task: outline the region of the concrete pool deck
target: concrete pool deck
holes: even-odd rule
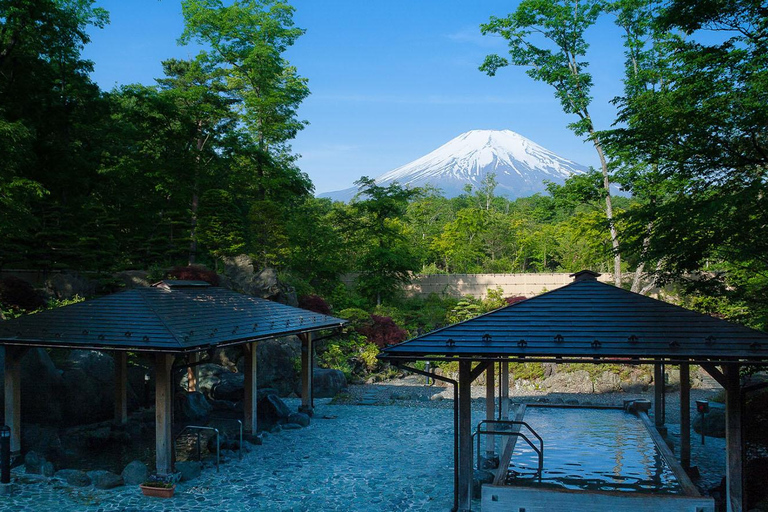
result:
[[[403,399],[421,387],[360,386],[361,394],[377,394],[374,406],[336,405],[329,400],[316,400],[316,413],[310,426],[300,430],[286,430],[265,436],[264,444],[245,454],[242,461],[235,458],[222,465],[220,471],[205,469],[200,477],[192,481],[178,484],[175,497],[167,500],[143,497],[135,486],[104,490],[71,487],[55,479],[41,478],[14,487],[10,495],[0,496],[0,511],[28,512],[101,511],[143,512],[160,511],[208,512],[221,510],[286,512],[315,511],[448,511],[453,504],[453,409],[450,400]],[[713,476],[724,466],[724,439],[708,438],[706,447],[692,442],[694,463],[704,468],[714,464]],[[483,416],[483,403],[473,404],[479,421]],[[286,399],[292,410],[299,406],[300,399]],[[14,477],[23,477],[23,468],[15,468]],[[425,394],[440,392],[440,388],[425,388]],[[351,403],[356,403],[357,390],[353,389]],[[473,509],[480,510],[478,501]]]

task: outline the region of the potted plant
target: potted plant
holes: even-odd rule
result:
[[[164,498],[169,498],[173,497],[175,489],[175,484],[160,477],[154,476],[149,479],[140,485],[142,492],[145,496]]]

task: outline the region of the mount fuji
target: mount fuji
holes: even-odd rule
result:
[[[437,149],[414,161],[378,176],[375,180],[378,185],[387,186],[394,182],[410,187],[430,185],[439,189],[445,197],[455,197],[463,193],[467,183],[475,190],[489,173],[495,173],[497,182],[496,195],[505,196],[513,199],[547,191],[545,181],[562,184],[570,175],[587,173],[587,167],[562,157],[515,132],[508,130],[472,130],[458,136]],[[354,187],[322,194],[319,197],[328,197],[334,200],[348,201],[354,197],[358,190]]]

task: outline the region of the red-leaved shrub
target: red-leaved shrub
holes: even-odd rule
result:
[[[300,297],[298,301],[298,306],[303,309],[326,315],[331,315],[331,309],[327,302],[321,297],[315,294],[311,294]]]
[[[516,296],[512,297],[507,297],[504,299],[508,306],[509,305],[510,305],[518,303],[523,301],[527,299],[525,296]]]
[[[213,286],[219,286],[219,277],[215,271],[210,270],[203,266],[199,265],[190,265],[188,266],[176,266],[168,272],[168,276],[179,280],[202,281],[207,282]]]
[[[362,327],[357,331],[367,337],[368,341],[381,348],[404,341],[407,337],[407,332],[401,328],[389,317],[375,315],[371,315],[372,324]]]
[[[46,305],[45,301],[41,294],[36,291],[31,284],[24,280],[14,276],[10,276],[3,278],[0,282],[0,302],[15,309],[19,309],[29,311],[35,310]]]

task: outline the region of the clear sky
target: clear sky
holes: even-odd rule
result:
[[[503,16],[514,10],[517,2],[494,0],[293,0],[296,24],[307,32],[285,56],[309,82],[311,95],[300,108],[300,117],[310,123],[291,145],[300,156],[299,165],[312,178],[317,193],[346,188],[362,175],[373,177],[418,158],[461,133],[474,129],[512,129],[562,156],[586,165],[598,165],[595,151],[565,128],[572,119],[563,113],[550,88],[529,78],[521,68],[504,68],[492,79],[476,69],[488,53],[503,53],[506,47],[501,39],[481,35],[478,27],[492,15]],[[104,89],[127,83],[151,84],[162,74],[160,62],[167,58],[193,56],[196,48],[178,46],[176,42],[184,27],[179,0],[97,0],[96,4],[109,10],[111,22],[104,30],[92,30],[92,40],[84,55],[95,62],[94,79]],[[622,59],[620,33],[607,21],[591,30],[589,59],[594,80],[592,115],[598,128],[608,128],[614,113],[609,101],[621,92]]]

